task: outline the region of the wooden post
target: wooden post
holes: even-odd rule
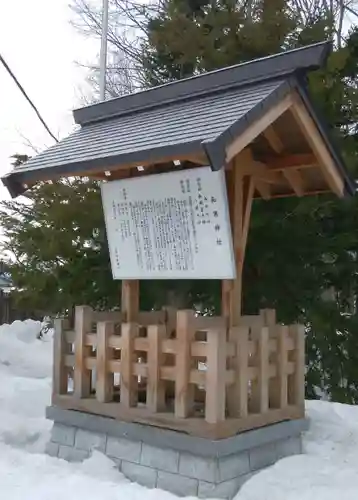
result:
[[[269,328],[264,327],[254,333],[257,340],[257,355],[256,355],[258,374],[257,378],[252,386],[252,410],[256,413],[266,413],[269,408]]]
[[[137,323],[122,323],[122,338],[121,361],[120,397],[121,404],[126,407],[132,407],[137,405],[138,399],[138,379],[133,372],[133,365],[136,361],[134,347],[134,340],[139,334],[139,327]]]
[[[89,356],[90,348],[85,345],[86,339],[86,334],[90,333],[91,331],[92,309],[87,306],[76,306],[75,313],[75,341],[74,345],[75,349],[74,385],[74,398],[84,398],[89,397],[91,385],[91,371],[85,368],[85,359]]]
[[[55,395],[67,394],[68,384],[68,370],[65,365],[65,361],[66,349],[67,346],[64,329],[64,319],[55,319],[54,324],[53,356],[53,371],[52,390],[52,394]]]
[[[255,187],[253,177],[243,174],[243,168],[247,166],[254,161],[249,150],[245,150],[236,158],[227,174],[227,185],[230,216],[233,235],[233,241],[236,269],[236,280],[223,280],[222,287],[222,313],[228,320],[229,326],[236,326],[240,323],[242,295],[242,278],[243,266],[248,234],[251,210],[254,192]]]
[[[194,391],[190,388],[191,352],[191,343],[195,333],[193,328],[194,312],[190,310],[179,310],[177,313],[177,325],[176,334],[177,338],[176,369],[175,392],[175,417],[180,418],[187,418],[190,412],[193,403]]]
[[[215,424],[221,421],[225,420],[225,411],[226,393],[225,389],[226,371],[226,337],[224,329],[213,329],[207,331],[207,362],[206,381],[205,386],[206,390],[205,411],[205,418],[206,422]]]
[[[139,306],[139,280],[122,280],[122,289],[121,310],[123,315],[122,320],[124,322],[134,322],[138,320]]]
[[[114,381],[113,374],[108,371],[109,355],[110,350],[108,346],[109,344],[109,338],[114,332],[114,323],[110,322],[99,322],[97,325],[97,362],[96,366],[97,370],[96,391],[96,397],[99,402],[110,402],[113,398],[113,387]]]
[[[289,377],[289,403],[301,407],[304,412],[305,396],[305,329],[303,325],[292,325],[290,328],[290,332],[293,338],[295,346],[294,353],[294,357],[295,369],[294,374]]]
[[[288,353],[287,348],[288,326],[277,325],[276,330],[276,337],[277,341],[276,360],[277,376],[270,381],[270,399],[273,407],[282,409],[286,407],[288,403],[288,378],[287,373]]]
[[[160,379],[160,370],[163,363],[164,356],[162,353],[162,341],[166,335],[166,329],[164,325],[150,325],[148,328],[148,337],[149,345],[147,365],[148,365],[147,394],[147,398],[146,403],[149,410],[153,412],[157,412],[164,411],[165,407],[165,382]]]
[[[236,356],[234,359],[233,367],[235,371],[235,381],[231,390],[227,391],[228,396],[227,404],[230,417],[236,417],[245,418],[248,414],[248,392],[249,388],[248,371],[249,351],[248,347],[249,337],[249,327],[245,326],[240,327],[232,327],[234,331],[231,333],[230,337],[235,340],[236,348]]]

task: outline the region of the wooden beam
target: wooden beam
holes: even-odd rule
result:
[[[316,157],[311,153],[306,154],[298,154],[282,155],[278,157],[270,157],[265,160],[265,164],[267,168],[271,171],[280,171],[291,168],[309,168],[318,166],[318,161]]]
[[[287,95],[284,99],[274,106],[263,116],[251,125],[226,148],[226,161],[229,162],[259,135],[265,130],[285,112],[292,106],[292,99],[291,95]]]
[[[284,151],[284,146],[280,138],[275,130],[273,125],[270,125],[263,133],[264,136],[267,141],[272,149],[277,153],[282,153],[283,149]]]
[[[270,184],[264,182],[260,180],[255,180],[255,187],[257,191],[258,191],[260,195],[264,200],[268,200],[271,199],[271,189]]]
[[[283,170],[283,175],[284,175],[291,186],[296,195],[300,197],[304,196],[305,192],[303,179],[300,173],[297,169],[291,169],[287,170]]]
[[[228,172],[228,193],[230,214],[233,237],[233,241],[236,269],[236,280],[223,280],[222,287],[222,313],[227,319],[230,326],[238,324],[241,315],[242,283],[242,273],[250,219],[253,197],[255,189],[255,180],[252,176],[247,176],[242,172],[250,171],[250,162],[253,163],[251,152],[249,150],[245,150],[238,156],[233,165],[232,170]]]
[[[240,159],[239,158],[238,162],[235,161],[236,168],[239,168],[241,176],[253,176],[257,181],[261,181],[272,184],[282,184],[283,180],[280,172],[271,172],[264,163],[255,161],[251,158],[250,162],[246,162]],[[245,151],[245,157],[247,156]]]
[[[300,97],[296,94],[293,100],[294,103],[291,109],[292,113],[295,118],[319,162],[323,174],[327,183],[331,189],[337,196],[342,197],[344,196],[344,183],[342,178],[338,172],[334,161],[322,137],[309,113],[306,109]]]

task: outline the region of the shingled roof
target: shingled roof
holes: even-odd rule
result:
[[[90,175],[95,172],[158,162],[166,158],[183,158],[203,154],[214,171],[222,168],[227,162],[227,146],[252,123],[262,117],[277,103],[294,91],[303,99],[343,180],[345,192],[353,194],[354,188],[345,170],[339,155],[328,138],[321,122],[317,119],[303,85],[303,77],[307,72],[322,67],[330,51],[330,44],[323,43],[219,70],[93,105],[74,111],[74,120],[82,128],[1,178],[13,197],[17,196],[38,181],[73,175]]]

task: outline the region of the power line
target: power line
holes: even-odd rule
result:
[[[12,71],[0,53],[0,61],[14,81],[17,86],[22,93],[25,98],[35,112],[37,116],[48,133],[56,142],[59,142],[55,135],[53,134],[42,117],[36,106],[34,104]]]

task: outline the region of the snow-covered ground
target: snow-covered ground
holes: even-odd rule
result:
[[[129,481],[117,471],[109,459],[97,452],[82,464],[70,465],[64,461],[46,456],[42,453],[52,424],[44,419],[45,407],[50,400],[52,343],[51,334],[44,340],[36,339],[41,324],[31,321],[0,326],[0,498],[6,500],[80,500],[175,500],[175,496],[163,491],[147,489]],[[285,458],[272,467],[256,475],[244,485],[234,500],[358,500],[358,407],[324,402],[308,402],[307,407],[311,425],[304,439],[305,455]]]

